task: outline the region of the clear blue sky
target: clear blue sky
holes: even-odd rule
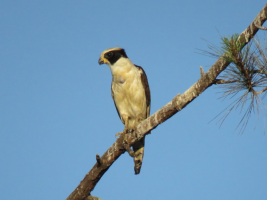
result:
[[[207,50],[207,43],[202,38],[219,45],[221,35],[240,33],[249,25],[266,3],[264,0],[250,1],[231,0],[155,1],[133,1],[53,0],[40,1],[34,0],[1,0],[0,5],[0,168],[0,199],[51,200],[65,199],[76,187],[95,163],[95,155],[104,153],[115,141],[115,134],[123,130],[123,125],[118,117],[110,94],[111,74],[107,65],[98,66],[98,59],[102,51],[108,48],[119,46],[125,48],[130,59],[145,69],[150,84],[152,99],[151,114],[155,112],[170,101],[176,94],[185,92],[200,76],[200,64],[206,72],[216,60],[196,53],[196,48]],[[207,124],[233,100],[220,100],[219,88],[211,87],[179,113],[158,127],[146,139],[145,154],[141,175],[134,175],[132,158],[125,154],[113,164],[97,185],[92,194],[106,200],[118,199],[137,200],[147,199],[215,200],[267,200],[267,137],[264,133],[264,122],[261,116],[255,129],[257,118],[255,114],[243,135],[239,135],[234,130],[242,116],[238,110],[231,114],[220,129],[216,121]]]

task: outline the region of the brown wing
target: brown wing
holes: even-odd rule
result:
[[[112,78],[111,90],[112,98],[114,102],[114,104],[115,106],[120,119],[121,119],[121,120],[124,125],[124,121],[121,117],[116,104],[114,97],[113,85],[114,83]]]
[[[141,71],[141,81],[145,91],[146,100],[147,110],[147,117],[149,117],[150,113],[150,109],[151,99],[150,90],[147,77],[145,72],[141,66],[134,65]]]
[[[145,138],[142,138],[142,139],[138,141],[133,145],[133,149],[135,153],[137,156],[134,157],[134,166],[135,174],[139,174],[141,169],[144,153]],[[146,102],[146,117],[149,117],[150,113],[150,105],[151,103],[150,90],[148,82],[147,77],[144,70],[143,71],[142,67],[135,65],[138,69],[140,71],[141,79],[142,84],[145,92]]]

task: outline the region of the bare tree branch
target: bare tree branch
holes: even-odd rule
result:
[[[142,138],[150,131],[154,129],[159,125],[171,117],[179,111],[184,108],[204,91],[216,82],[216,77],[230,64],[223,59],[219,58],[213,65],[205,74],[201,73],[201,78],[185,92],[174,97],[173,100],[159,110],[148,118],[140,123],[137,128],[136,132],[126,134],[125,138],[119,137],[113,145],[104,153],[100,159],[101,161],[101,165],[99,165],[99,161],[94,165],[92,169],[88,172],[78,186],[69,196],[66,200],[85,200],[90,194],[90,193],[94,188],[97,183],[113,163],[116,160],[126,151],[124,142],[124,138],[128,145],[131,146],[138,140]],[[257,32],[259,29],[258,27],[262,25],[267,19],[267,3],[264,7],[253,21],[246,30],[242,32],[239,38],[242,43],[243,41],[245,46]]]

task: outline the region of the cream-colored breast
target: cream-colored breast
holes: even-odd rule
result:
[[[114,94],[114,100],[116,104],[118,110],[121,116],[126,115],[130,117],[130,120],[135,120],[138,116],[146,118],[146,114],[147,110],[146,105],[146,98],[145,91],[142,84],[140,70],[132,64],[130,60],[125,58],[121,58],[115,65],[111,66],[111,71],[113,76],[113,80],[112,87]]]

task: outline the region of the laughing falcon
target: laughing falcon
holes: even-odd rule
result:
[[[113,100],[117,110],[119,116],[122,122],[125,126],[123,132],[117,134],[121,135],[125,134],[133,129],[135,130],[138,124],[143,120],[150,116],[150,91],[148,83],[147,77],[144,71],[140,66],[134,65],[131,61],[127,56],[124,49],[116,47],[105,50],[101,55],[99,61],[98,61],[100,65],[105,63],[109,66],[112,74],[112,80],[111,91]],[[134,144],[133,147],[134,153],[135,151],[134,164],[135,174],[139,174],[140,172],[144,154],[144,138]]]

